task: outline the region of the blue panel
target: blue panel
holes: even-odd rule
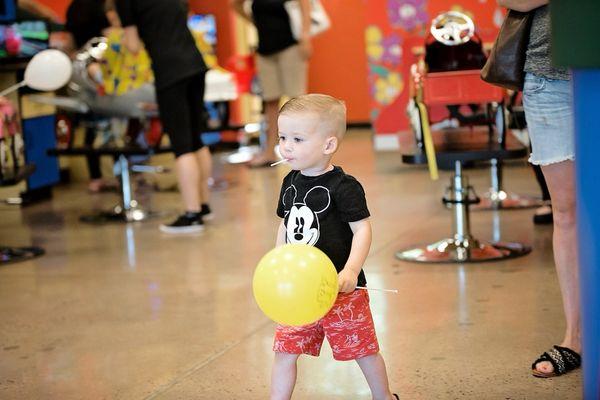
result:
[[[47,155],[47,150],[56,147],[55,126],[55,115],[27,119],[23,121],[23,132],[25,144],[25,156],[27,164],[35,164],[36,170],[32,176],[27,180],[29,191],[38,188],[55,184],[60,181],[58,158]]]
[[[0,22],[7,23],[14,22],[16,18],[16,9],[15,5],[16,1],[14,0],[0,0]]]
[[[600,69],[590,69],[588,70],[575,70],[573,74],[576,147],[577,218],[578,224],[582,317],[584,384],[584,398],[591,400],[600,399],[600,206],[600,168],[599,164],[600,142],[600,116],[598,112],[600,108]]]

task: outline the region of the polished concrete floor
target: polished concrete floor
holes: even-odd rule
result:
[[[166,236],[158,231],[159,220],[133,224],[95,226],[79,222],[78,216],[94,208],[107,207],[117,200],[116,194],[88,195],[82,185],[56,188],[53,200],[21,209],[0,207],[0,240],[4,245],[42,245],[48,253],[37,260],[0,267],[0,399],[266,399],[268,394],[273,325],[254,304],[251,289],[252,270],[260,257],[274,245],[277,220],[274,211],[284,167],[256,170],[221,164],[215,156],[215,176],[229,185],[213,192],[212,204],[217,218],[198,236]],[[439,202],[449,174],[444,172],[440,181],[432,182],[423,168],[402,165],[398,153],[373,153],[369,131],[350,133],[335,160],[364,184],[373,218],[374,240],[365,270],[371,287],[398,288],[398,295],[371,292],[372,307],[382,351],[387,363],[392,387],[404,399],[581,399],[581,372],[544,380],[531,377],[530,364],[537,355],[561,339],[564,327],[559,290],[552,259],[551,228],[532,225],[532,210],[472,213],[473,232],[481,239],[492,239],[494,216],[500,223],[501,239],[531,243],[535,250],[526,257],[493,263],[461,265],[421,265],[396,261],[395,251],[417,243],[434,241],[450,234],[451,213]],[[319,358],[301,358],[295,399],[370,399],[368,388],[355,362],[335,362],[327,345]],[[524,194],[538,194],[533,175],[523,161],[505,168],[506,188]],[[176,212],[180,202],[176,192],[160,192],[141,198],[145,204],[162,211]],[[472,185],[481,193],[489,186],[487,169],[468,170]]]

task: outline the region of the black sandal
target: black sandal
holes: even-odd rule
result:
[[[544,352],[532,365],[532,373],[535,377],[546,378],[559,376],[576,369],[581,366],[581,356],[576,352],[568,348],[555,345],[552,349],[547,352]],[[545,361],[550,362],[553,367],[553,373],[545,373],[536,369],[537,364]]]

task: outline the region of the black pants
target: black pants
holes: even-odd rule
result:
[[[100,157],[97,155],[90,155],[92,154],[86,156],[86,158],[90,179],[94,180],[99,179],[102,177],[100,166]],[[90,147],[93,145],[96,135],[96,130],[92,127],[85,127],[85,136],[84,141],[85,145]]]
[[[205,71],[177,82],[170,86],[157,91],[157,100],[164,131],[168,134],[176,157],[196,151],[204,146],[200,135],[206,128],[207,115],[204,105]]]

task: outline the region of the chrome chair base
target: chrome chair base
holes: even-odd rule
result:
[[[400,251],[395,254],[397,258],[404,261],[424,263],[475,263],[500,260],[518,257],[525,255],[532,251],[530,247],[520,243],[509,242],[487,243],[474,240],[460,242],[452,238],[447,238],[432,244],[420,246]]]
[[[399,260],[423,263],[470,263],[502,260],[526,255],[531,251],[531,247],[520,243],[510,242],[495,242],[491,243],[481,242],[471,235],[470,224],[470,206],[481,201],[472,191],[472,187],[468,184],[468,180],[462,173],[462,164],[458,159],[455,163],[455,172],[450,185],[443,199],[444,203],[453,207],[453,236],[428,245],[420,246],[397,252],[396,256]]]

